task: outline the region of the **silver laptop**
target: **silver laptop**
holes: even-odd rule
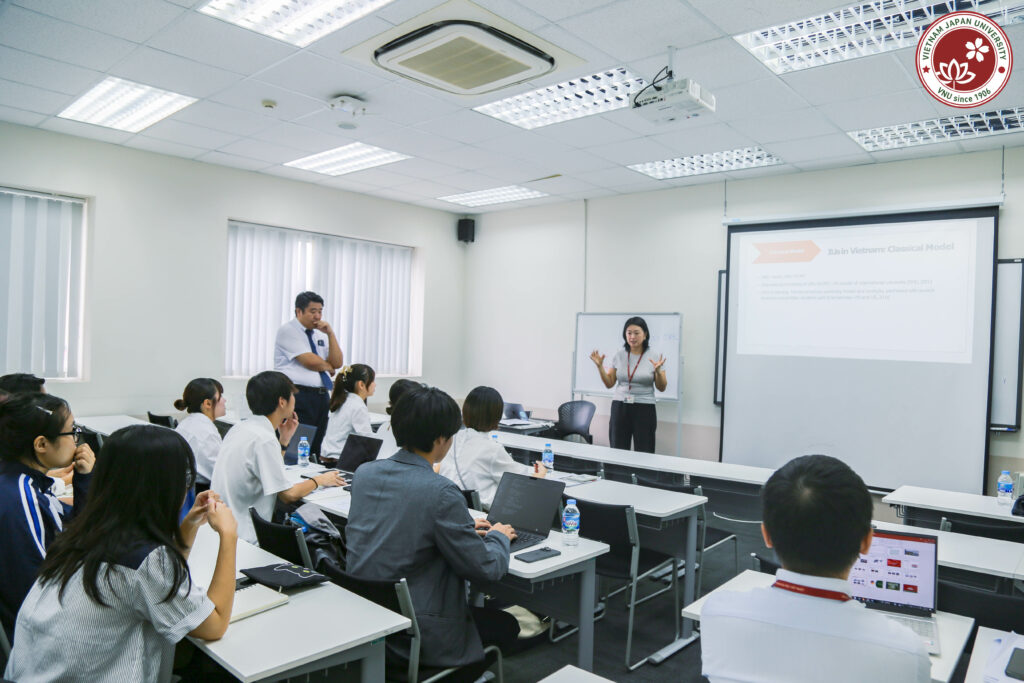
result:
[[[877,609],[914,631],[924,642],[930,654],[939,654],[940,650],[937,626],[934,618],[937,596],[937,537],[917,532],[875,530],[871,548],[867,554],[860,555],[850,574],[851,596],[866,604],[868,608]]]

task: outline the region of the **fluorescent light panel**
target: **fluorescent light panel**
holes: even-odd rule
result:
[[[656,179],[665,179],[776,165],[784,162],[759,147],[752,147],[683,157],[666,160],[629,165],[630,169],[644,174]]]
[[[285,163],[284,165],[332,176],[336,176],[408,159],[410,156],[396,152],[357,142]]]
[[[516,201],[548,196],[546,193],[515,185],[443,197],[439,197],[440,200],[465,206],[472,207]]]
[[[134,133],[142,130],[195,102],[195,98],[114,77],[108,77],[60,113],[59,117]]]
[[[624,67],[616,67],[598,73],[581,77],[496,101],[474,108],[479,112],[525,129],[531,129],[630,106],[630,96],[646,85],[644,80]]]
[[[736,41],[777,74],[781,74],[899,49],[915,47],[920,34],[936,19],[952,11],[969,10],[984,14],[1002,26],[1024,20],[1024,3],[1019,0],[963,0],[955,1],[917,0],[876,0],[735,36]]]
[[[869,152],[947,142],[1019,132],[1024,128],[1024,106],[987,112],[966,114],[848,132],[851,138]]]
[[[301,47],[305,47],[324,36],[392,2],[392,0],[211,0],[198,10],[203,13],[267,36]]]

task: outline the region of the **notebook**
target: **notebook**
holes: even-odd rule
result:
[[[289,599],[288,595],[257,583],[250,584],[236,589],[232,611],[229,623],[237,621],[287,603]]]
[[[497,488],[487,519],[491,523],[500,523],[512,525],[517,534],[517,539],[512,542],[510,550],[514,552],[546,541],[554,519],[558,511],[562,493],[565,487],[565,482],[538,478],[506,472],[502,477]]]
[[[934,617],[937,597],[937,537],[916,532],[890,531],[875,530],[873,540],[868,553],[860,556],[851,571],[849,579],[852,597],[864,603],[869,608],[879,610],[914,631],[926,645],[930,654],[939,654],[939,639]]]

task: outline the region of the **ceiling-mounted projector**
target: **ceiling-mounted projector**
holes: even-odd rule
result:
[[[654,85],[646,87],[635,95],[632,100],[632,110],[656,124],[663,124],[695,117],[715,111],[716,101],[713,95],[693,80],[687,78],[675,79],[670,78]]]

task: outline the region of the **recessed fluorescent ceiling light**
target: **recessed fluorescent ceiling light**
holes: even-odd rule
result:
[[[135,133],[140,131],[195,102],[195,98],[114,77],[108,77],[60,113],[59,117]]]
[[[966,114],[895,125],[848,132],[849,136],[869,152],[991,136],[1021,131],[1024,126],[1024,107],[985,112]]]
[[[546,193],[515,185],[437,198],[444,201],[471,207],[517,201],[548,196]]]
[[[525,129],[535,128],[630,106],[630,96],[646,85],[645,81],[624,67],[616,67],[594,74],[581,77],[476,107],[477,111]]]
[[[735,36],[736,41],[777,74],[790,72],[904,48],[915,47],[921,32],[942,15],[955,10],[970,10],[984,14],[1002,26],[1024,20],[1024,2],[1008,0],[969,0],[965,2],[926,0],[880,0],[875,2],[863,3],[802,19]]]
[[[320,38],[392,2],[392,0],[211,0],[198,10],[203,13],[242,27],[300,47],[305,47]]]
[[[784,162],[778,158],[758,147],[751,147],[712,153],[694,155],[666,160],[629,165],[628,168],[657,179],[664,179],[776,165]]]
[[[285,163],[286,166],[307,170],[327,175],[335,176],[395,162],[410,158],[410,156],[396,152],[357,142]]]

